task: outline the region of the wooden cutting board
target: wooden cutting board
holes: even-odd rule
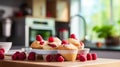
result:
[[[100,58],[94,61],[80,62],[79,61],[73,62],[50,62],[36,61],[17,61],[13,60],[15,61],[11,60],[11,58],[7,56],[5,58],[7,59],[3,60],[0,60],[0,67],[120,67],[120,60],[112,59],[108,59]]]

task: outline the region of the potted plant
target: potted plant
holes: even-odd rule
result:
[[[108,46],[115,46],[119,45],[119,36],[120,32],[119,34],[120,29],[119,31],[117,30],[115,25],[109,24],[105,25],[97,26],[93,27],[93,31],[96,32],[99,38],[105,38],[105,44]],[[118,26],[120,23],[120,22],[118,22]]]

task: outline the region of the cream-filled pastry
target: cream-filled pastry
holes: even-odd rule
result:
[[[50,50],[58,49],[56,48],[61,45],[60,42],[61,44],[61,40],[56,37],[50,37],[49,36],[48,41],[43,47],[43,49]]]
[[[75,61],[76,60],[78,48],[72,44],[67,42],[68,41],[64,40],[62,42],[62,46],[61,44],[58,48],[60,52],[60,54],[66,59],[64,60],[71,61]],[[62,50],[62,51],[61,52],[61,50]]]
[[[76,34],[71,34],[69,39],[68,37],[68,42],[73,44],[74,45],[79,49],[82,49],[80,42],[78,41],[75,35]]]
[[[67,50],[78,49],[78,48],[71,43],[67,43],[69,42],[65,40],[63,40],[61,44],[58,48],[58,49],[63,50]]]
[[[36,40],[32,43],[30,47],[34,49],[42,49],[43,47],[46,42],[47,41],[44,41],[41,35],[37,35],[36,38]]]
[[[34,41],[31,45],[30,47],[34,49],[42,49],[43,45],[42,44],[41,46],[39,41]]]

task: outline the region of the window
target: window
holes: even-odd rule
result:
[[[94,41],[92,42],[101,41],[105,41],[103,39],[99,39],[97,36],[97,34],[93,33],[92,28],[96,25],[106,24],[111,23],[115,23],[119,21],[120,19],[120,3],[119,5],[120,1],[120,0],[81,0],[80,4],[81,2],[81,8],[80,13],[85,17],[87,24],[87,34],[91,39],[90,40]]]

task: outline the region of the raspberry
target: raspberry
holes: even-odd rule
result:
[[[44,41],[40,41],[40,45],[43,45],[44,43]]]
[[[20,52],[18,51],[16,52],[14,53],[16,54],[20,54]]]
[[[0,53],[4,54],[3,50],[2,52],[1,50]]]
[[[58,54],[56,54],[54,59],[55,59],[56,62],[57,60],[57,58],[62,55]]]
[[[58,47],[54,44],[48,44],[49,46],[53,48]]]
[[[85,55],[80,55],[80,56],[79,60],[83,62],[87,61],[87,57],[86,59]]]
[[[76,38],[75,34],[71,34],[70,37],[71,38],[76,39]]]
[[[66,40],[62,40],[62,44],[68,44],[68,41]]]
[[[57,54],[56,57],[62,56],[61,55],[61,54]]]
[[[50,42],[54,42],[54,37],[49,37],[48,41]]]
[[[4,54],[5,53],[5,49],[4,48],[0,48],[0,52],[1,50]]]
[[[79,60],[80,58],[80,54],[77,54],[77,55],[76,59]]]
[[[64,62],[64,58],[61,56],[60,55],[57,59],[58,62]]]
[[[25,52],[21,52],[18,57],[20,61],[21,60],[25,60],[26,59],[26,55]]]
[[[89,52],[86,57],[87,57],[87,60],[92,60],[92,56]]]
[[[97,54],[95,53],[90,54],[92,55],[92,60],[96,60],[97,58]]]
[[[81,46],[83,46],[85,44],[82,42],[80,42]]]
[[[46,57],[46,61],[51,62],[53,60],[53,56],[51,55],[47,55]]]
[[[31,52],[28,54],[33,56],[37,54],[34,52]]]
[[[0,53],[0,60],[3,60],[4,58],[4,54],[2,53]]]
[[[28,56],[28,60],[34,61],[36,58],[36,53],[34,52],[30,52]]]
[[[29,55],[28,58],[28,60],[34,61],[36,59],[35,56],[33,56]]]
[[[15,54],[12,55],[12,60],[18,60],[18,56]]]
[[[43,39],[41,35],[37,35],[36,38],[37,41],[42,41]]]
[[[12,60],[18,60],[19,58],[20,51],[19,53],[18,51],[12,55]]]

